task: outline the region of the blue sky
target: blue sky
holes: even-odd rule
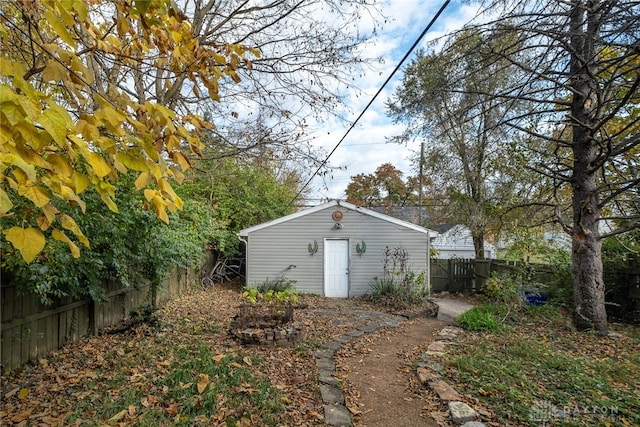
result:
[[[344,191],[352,176],[362,173],[369,174],[374,172],[381,164],[389,162],[405,173],[404,177],[414,174],[409,159],[419,149],[420,141],[414,141],[404,146],[385,143],[386,138],[401,133],[402,126],[393,124],[386,115],[384,104],[390,97],[402,77],[402,71],[399,71],[331,157],[328,163],[333,166],[339,166],[346,169],[333,172],[332,177],[315,177],[309,185],[311,202],[315,204],[321,199],[345,198]],[[445,0],[388,0],[382,7],[383,15],[387,17],[387,21],[367,49],[367,56],[379,56],[384,58],[384,63],[379,65],[376,70],[370,70],[357,84],[361,92],[353,91],[344,92],[347,102],[343,116],[351,122],[346,123],[333,119],[318,126],[318,130],[313,134],[315,146],[323,147],[328,154],[341,139],[352,121],[356,119],[442,5]],[[476,5],[463,4],[459,1],[452,1],[421,42],[420,46],[447,33],[459,28],[475,17],[478,10]],[[402,66],[406,66],[413,57],[413,53]]]

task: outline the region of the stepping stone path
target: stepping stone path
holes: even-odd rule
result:
[[[386,327],[393,328],[398,327],[400,323],[407,320],[405,317],[391,315],[378,312],[362,312],[361,315],[367,316],[370,320],[365,325],[337,337],[331,341],[322,345],[315,353],[316,363],[318,369],[321,395],[324,407],[325,424],[332,426],[348,427],[353,425],[351,414],[345,405],[345,399],[340,387],[340,382],[335,377],[335,367],[334,358],[337,351],[342,345],[347,344],[359,337],[369,334]]]
[[[336,353],[342,346],[364,335],[369,334],[386,327],[395,328],[408,319],[401,316],[395,316],[379,312],[362,312],[358,315],[371,319],[365,325],[336,337],[331,341],[324,344],[314,353],[318,370],[321,396],[323,402],[325,425],[347,427],[354,425],[351,414],[345,405],[345,399],[341,389],[340,381],[335,377],[335,365],[334,358]],[[441,400],[448,402],[450,414],[454,423],[458,424],[464,427],[484,427],[483,423],[475,421],[479,416],[475,410],[463,402],[458,392],[441,378],[439,373],[444,369],[440,359],[445,353],[448,346],[453,345],[456,338],[462,330],[453,326],[446,326],[440,332],[421,357],[416,373],[421,383],[434,390]]]

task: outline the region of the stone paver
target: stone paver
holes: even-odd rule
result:
[[[431,382],[438,380],[439,378],[438,374],[429,369],[428,369],[424,367],[418,367],[416,371],[416,372],[418,379],[421,383],[421,384],[426,385]]]
[[[321,373],[318,378],[319,382],[324,384],[336,386],[340,385],[340,381],[336,379],[333,375],[329,374],[323,374]]]
[[[457,424],[462,424],[467,422],[472,421],[478,416],[477,412],[465,403],[457,401],[452,401],[454,402],[449,402],[449,409],[453,422]]]
[[[443,380],[436,380],[428,383],[430,388],[437,393],[440,399],[444,401],[456,401],[462,398],[456,390]]]
[[[427,350],[433,352],[437,352],[442,353],[446,352],[445,346],[446,347],[448,343],[449,345],[452,341],[444,341],[436,340],[438,341],[434,341],[428,345]]]
[[[342,344],[346,344],[351,342],[355,337],[354,337],[350,335],[343,335],[336,337],[334,340]]]
[[[342,344],[339,342],[335,341],[331,341],[327,343],[326,343],[321,346],[322,349],[329,349],[334,351],[334,352],[341,348]]]
[[[433,298],[432,301],[438,305],[439,309],[437,319],[447,323],[453,324],[458,317],[465,312],[473,308],[473,305],[457,300],[453,299],[449,299]]]
[[[322,399],[325,404],[337,404],[344,405],[345,401],[344,396],[340,389],[335,386],[330,385],[326,384],[320,384],[320,390]]]
[[[352,422],[351,415],[348,409],[343,405],[330,405],[324,404],[324,410],[325,424],[332,426],[341,427],[352,427]]]
[[[317,358],[316,360],[316,364],[319,370],[335,371],[335,364],[332,358]]]

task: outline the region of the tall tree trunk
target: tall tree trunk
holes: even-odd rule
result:
[[[575,156],[573,194],[573,228],[572,249],[575,313],[575,325],[580,330],[593,329],[605,336],[608,332],[607,317],[605,307],[605,287],[603,277],[601,242],[598,229],[598,219],[600,212],[598,205],[597,182],[595,174],[584,171],[594,149],[585,142],[579,143],[574,136],[574,152]]]
[[[477,234],[473,233],[472,236],[473,243],[475,252],[475,258],[478,259],[485,259],[484,242],[484,233],[481,233]]]
[[[579,330],[592,329],[605,336],[608,332],[607,317],[605,307],[605,290],[603,276],[601,241],[598,228],[598,220],[600,216],[597,170],[598,148],[594,127],[596,121],[595,74],[591,68],[595,52],[595,44],[599,22],[597,2],[593,0],[583,1],[576,1],[571,18],[571,44],[573,49],[571,54],[572,96],[571,112],[573,165],[572,178],[573,192],[572,196],[573,218],[572,241],[572,268],[574,284],[575,324]]]

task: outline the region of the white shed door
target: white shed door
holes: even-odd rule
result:
[[[325,240],[324,249],[324,293],[326,297],[336,297],[341,298],[348,297],[349,273],[349,240],[344,239],[338,240]]]

